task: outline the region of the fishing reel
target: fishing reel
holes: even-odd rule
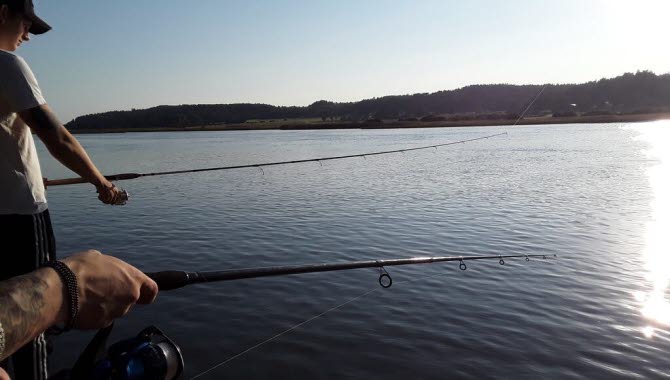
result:
[[[118,191],[116,199],[115,198],[114,203],[110,203],[110,205],[115,206],[122,206],[128,203],[128,198],[129,200],[130,196],[127,191],[123,190],[122,188],[118,187],[117,188],[115,184],[112,184],[112,188],[117,190]],[[100,191],[97,192],[100,193]]]
[[[120,188],[119,189],[119,195],[117,199],[114,203],[113,205],[124,205],[128,202],[129,198],[129,194],[127,191]]]
[[[184,363],[180,348],[159,329],[151,325],[139,333],[136,337],[124,340],[110,346],[106,357],[96,364],[93,374],[92,379],[101,380],[176,380],[183,373]]]
[[[117,198],[114,203],[110,204],[114,206],[119,206],[124,205],[128,202],[129,198],[129,193],[125,190],[121,188],[117,188],[118,190],[118,194]]]
[[[113,188],[116,188],[118,191],[118,195],[115,201],[110,205],[117,206],[124,205],[128,202],[129,198],[129,193],[125,190],[119,187],[116,187],[116,185],[113,185]]]
[[[71,371],[57,375],[51,379],[89,380],[178,380],[184,370],[184,363],[180,348],[159,329],[154,326],[150,326],[141,331],[136,337],[126,339],[116,343],[105,349],[107,339],[111,331],[112,326],[99,331],[79,358]]]

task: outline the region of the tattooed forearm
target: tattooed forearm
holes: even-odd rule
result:
[[[4,352],[0,352],[1,361],[40,333],[46,328],[45,324],[54,317],[48,314],[53,314],[54,307],[48,307],[47,301],[49,296],[49,287],[45,271],[41,270],[0,282],[0,324],[4,330],[5,344]]]

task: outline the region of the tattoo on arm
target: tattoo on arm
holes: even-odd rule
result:
[[[40,333],[41,325],[45,319],[44,315],[46,303],[45,294],[48,287],[46,281],[35,272],[0,282],[0,325],[4,329],[5,347],[4,352],[0,352],[0,361],[8,356]]]

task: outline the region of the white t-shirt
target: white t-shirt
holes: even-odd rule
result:
[[[34,74],[24,60],[12,53],[0,50],[0,214],[33,214],[41,212],[47,209],[47,205],[41,171],[32,134],[30,128],[18,117],[17,113],[46,103],[44,99]]]

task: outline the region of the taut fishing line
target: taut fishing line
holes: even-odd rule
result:
[[[123,173],[104,176],[110,181],[117,181],[134,179],[143,177],[158,176],[214,171],[229,170],[249,168],[258,168],[263,172],[262,167],[294,164],[312,162],[319,162],[322,166],[322,161],[334,160],[360,157],[365,158],[369,156],[397,153],[428,149],[475,141],[509,134],[506,132],[481,137],[419,147],[392,150],[348,155],[284,161],[228,166],[206,168],[179,170],[158,172],[140,173]],[[45,179],[43,184],[47,187],[87,183],[88,181],[82,178],[68,178],[52,180]],[[512,127],[516,126],[547,87],[545,84],[512,125]]]
[[[469,142],[486,139],[507,134],[506,132],[475,138],[433,145],[418,147],[366,153],[338,156],[315,158],[296,160],[273,162],[206,168],[146,173],[125,173],[109,175],[104,177],[110,181],[117,181],[134,179],[144,177],[158,176],[215,171],[229,170],[249,168],[257,168],[262,171],[262,167],[285,165],[312,162],[318,162],[351,158],[388,154],[427,149]],[[43,181],[46,187],[88,183],[87,179],[79,178],[66,178],[68,179],[47,180]]]
[[[314,320],[324,316],[374,292],[380,289],[376,287],[357,296],[303,321],[290,327],[275,335],[239,353],[234,355],[195,375],[190,379],[197,379],[258,348],[300,327]],[[343,158],[356,157],[361,157],[366,158],[367,155],[382,154],[414,150],[434,148],[437,150],[438,146],[460,143],[464,141],[450,143],[423,147],[408,149],[368,154],[347,156],[299,161],[299,162],[318,161],[320,164],[322,160]],[[513,125],[515,127],[543,92],[547,85],[544,85],[540,91],[517,119]],[[382,279],[385,275],[391,281],[392,281],[385,269],[381,265],[379,282],[383,289],[389,287],[392,282],[387,286],[382,283]],[[441,272],[436,274],[422,277],[416,279],[403,281],[403,283],[409,283],[442,275]],[[460,270],[466,270],[467,267],[461,258],[459,265]],[[466,141],[470,141],[507,134],[507,132],[503,133]],[[499,264],[504,266],[503,256],[499,256]],[[539,256],[546,260],[546,255],[532,255]],[[527,254],[524,260],[529,261],[529,257]]]
[[[312,321],[355,301],[371,293],[380,289],[381,288],[374,288],[345,302],[331,308],[325,311],[299,323],[267,339],[235,355],[194,376],[190,379],[196,379],[246,354],[278,338],[295,329]]]
[[[183,357],[178,346],[155,326],[150,326],[142,331],[135,337],[118,342],[106,349],[107,341],[112,329],[111,325],[106,328],[99,330],[75,364],[71,371],[61,371],[65,377],[71,374],[77,378],[109,378],[114,374],[128,378],[141,378],[145,375],[158,379],[176,379],[183,373],[184,367]],[[548,258],[543,254],[530,255],[446,256],[375,260],[253,268],[201,272],[169,271],[146,274],[156,282],[160,291],[176,289],[189,285],[203,283],[238,280],[253,278],[308,273],[338,271],[362,268],[378,268],[379,274],[378,281],[382,288],[389,288],[394,282],[384,266],[413,265],[452,261],[458,261],[460,270],[468,269],[464,261],[498,259],[500,265],[505,265],[505,258],[524,258],[528,262],[531,257]],[[493,135],[465,140],[421,147],[343,156],[236,166],[139,174],[129,173],[106,177],[111,180],[131,179],[140,177],[256,167],[262,171],[262,166],[280,165],[315,161],[322,165],[322,161],[346,158],[359,157],[433,148],[489,138],[508,133],[506,132]],[[343,307],[379,289],[374,288],[303,321],[195,375],[192,379],[198,378],[308,323]],[[65,185],[86,182],[82,177],[62,180],[50,181],[45,180],[46,186]],[[546,84],[515,122],[517,124],[545,89]],[[434,277],[443,273],[433,274],[402,282],[408,283]]]
[[[376,291],[390,287],[381,283],[381,276],[386,276],[390,279],[388,272],[382,267],[383,271],[380,277],[380,283],[381,287],[376,287],[331,308],[292,326],[250,347],[239,353],[234,355],[195,375],[191,379],[196,379],[209,373],[246,354],[306,324],[324,316]],[[438,273],[425,276],[414,279],[401,281],[402,285],[443,275],[443,273]],[[526,262],[530,261],[529,257],[541,257],[546,260],[546,255],[516,255],[512,257],[525,257]],[[462,259],[459,265],[459,269],[463,271],[467,269]],[[500,265],[506,265],[502,257],[498,256]],[[467,257],[462,258],[467,260]]]

